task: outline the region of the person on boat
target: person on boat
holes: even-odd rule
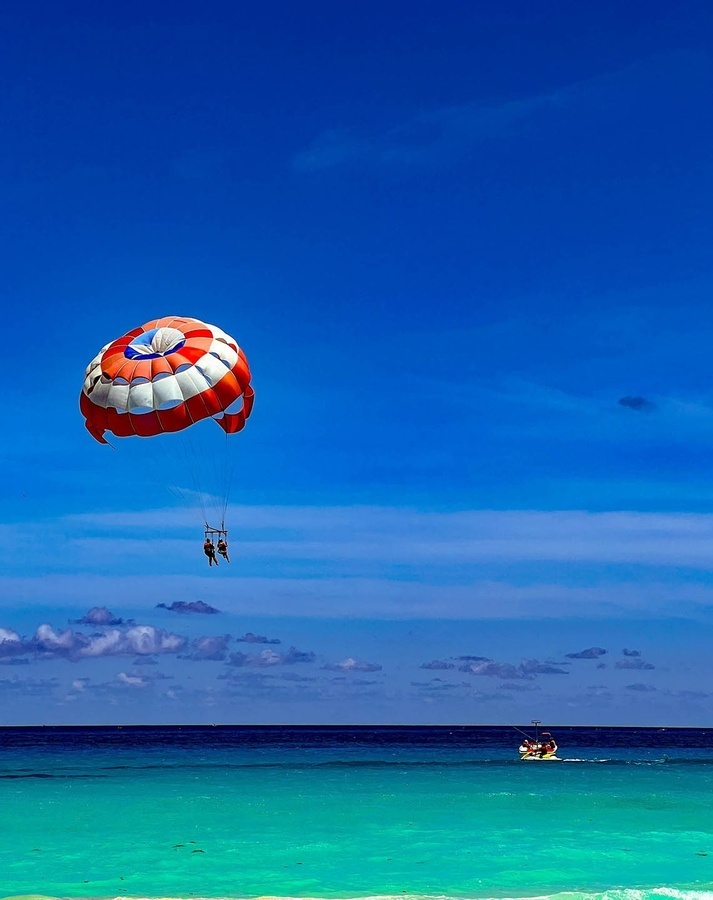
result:
[[[218,565],[218,563],[215,552],[215,546],[213,542],[209,536],[206,536],[203,547],[205,555],[208,557],[209,562],[209,566],[212,566],[213,564]]]
[[[226,562],[230,562],[228,555],[228,544],[226,538],[222,536],[218,538],[217,547],[217,552],[222,556],[223,556]]]

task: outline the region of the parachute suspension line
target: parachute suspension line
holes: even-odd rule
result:
[[[222,443],[219,439],[220,435],[215,435],[211,432],[211,438],[217,440],[217,443],[212,443],[212,451],[209,456],[212,475],[209,493],[212,510],[211,515],[214,520],[220,520],[223,505],[224,483],[224,479],[222,473],[222,454],[223,450]],[[211,427],[215,424],[211,422]]]
[[[229,459],[227,434],[220,440],[220,435],[213,432],[213,422],[202,422],[198,427],[184,430],[177,435],[182,446],[187,472],[190,476],[204,525],[211,528],[220,522],[220,529],[225,529],[225,520],[227,509],[227,476]]]
[[[178,436],[181,442],[184,458],[186,462],[186,469],[190,476],[195,494],[199,505],[204,522],[207,522],[207,515],[203,490],[201,488],[201,481],[199,477],[199,461],[195,446],[188,430],[183,430]]]
[[[176,499],[180,500],[183,505],[190,506],[190,497],[178,483],[173,481],[170,481],[165,484],[166,490]],[[162,467],[162,459],[158,459],[156,462],[156,468],[158,473],[156,478],[157,482],[161,480],[160,475]]]
[[[225,528],[225,521],[231,494],[236,467],[236,460],[235,453],[231,454],[228,449],[234,445],[229,444],[230,438],[226,432],[225,439],[225,452],[224,456],[225,464],[225,471],[223,484],[225,485],[225,489],[222,516],[222,527]]]
[[[142,475],[159,489],[161,495],[165,491],[183,503],[188,503],[188,498],[178,485],[167,481],[164,474],[166,454],[165,446],[152,440],[142,441],[142,452],[145,464],[141,469]],[[108,445],[116,450],[113,444]]]
[[[214,477],[213,478],[213,506],[216,519],[221,522],[221,528],[225,528],[223,523],[224,517],[225,469],[225,448],[220,434],[218,434],[216,448],[212,456]],[[214,427],[216,423],[211,423]]]

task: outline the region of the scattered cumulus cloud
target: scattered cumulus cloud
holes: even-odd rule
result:
[[[75,620],[70,620],[70,624],[77,624],[99,626],[116,626],[134,624],[133,620],[125,620],[116,616],[106,607],[93,607],[82,617]]]
[[[561,675],[565,675],[569,674],[568,670],[559,665],[547,661],[542,663],[535,659],[523,660],[520,666],[520,670],[527,674]]]
[[[637,692],[647,692],[651,693],[657,691],[656,687],[651,685],[638,682],[626,686],[626,690]]]
[[[18,633],[11,629],[5,628],[0,628],[0,657],[10,657],[18,655],[26,651],[25,645]]]
[[[172,676],[159,672],[138,673],[134,672],[120,671],[110,680],[98,683],[94,683],[87,679],[78,679],[85,684],[83,688],[75,688],[75,695],[85,692],[97,697],[107,697],[114,698],[127,695],[137,690],[142,691],[153,688],[160,682],[172,680]]]
[[[591,647],[578,652],[568,653],[566,654],[566,658],[571,659],[596,659],[607,654],[607,650],[600,647]]]
[[[430,662],[425,662],[420,665],[420,669],[431,670],[447,670],[455,668],[454,663],[441,660],[433,660]]]
[[[148,625],[138,625],[124,632],[112,629],[102,634],[92,635],[88,638],[82,636],[82,646],[77,650],[79,657],[92,657],[105,656],[175,654],[183,650],[187,643],[186,638]]]
[[[177,654],[186,647],[187,639],[164,629],[158,629],[148,625],[134,625],[126,629],[110,628],[87,635],[72,629],[56,629],[47,623],[42,623],[36,630],[31,639],[24,639],[11,629],[0,629],[0,658],[28,656],[43,660],[52,659],[66,659],[74,661],[105,656],[150,656],[158,654]]]
[[[618,669],[637,670],[652,670],[656,667],[654,665],[639,658],[629,658],[621,660],[617,660],[614,667]]]
[[[641,651],[635,649],[631,649],[624,648],[622,651],[622,655],[629,657],[641,657]]]
[[[237,642],[242,642],[254,644],[272,644],[276,645],[281,643],[280,639],[272,638],[268,638],[262,635],[258,635],[251,632],[247,632],[241,637],[237,638]]]
[[[208,614],[217,614],[221,611],[201,600],[195,601],[175,601],[168,605],[164,603],[157,604],[157,608],[162,608],[172,612],[185,613]]]
[[[316,658],[316,654],[310,651],[301,651],[294,647],[290,647],[287,651],[282,652],[266,649],[256,654],[249,654],[241,652],[230,654],[228,665],[238,668],[250,667],[265,668],[282,665],[291,665],[299,663],[312,663]]]
[[[120,684],[135,688],[143,688],[147,687],[149,683],[146,679],[139,675],[128,674],[124,672],[120,672],[117,674],[116,681]]]
[[[459,667],[459,671],[468,673],[472,675],[514,680],[533,677],[522,672],[514,665],[507,663],[498,663],[492,660],[486,661],[466,663]]]
[[[181,658],[196,661],[224,661],[226,657],[228,649],[228,645],[231,639],[231,635],[222,635],[220,636],[205,636],[194,639],[191,643],[190,648],[190,652]]]
[[[372,663],[350,657],[338,663],[327,663],[321,668],[331,671],[339,671],[374,672],[382,670],[382,666],[376,663]]]
[[[518,666],[508,663],[499,663],[493,660],[487,660],[465,663],[459,667],[459,671],[478,676],[491,677],[511,681],[531,680],[538,675],[569,675],[568,671],[561,666],[548,662],[541,662],[536,659],[524,659]]]
[[[67,656],[75,650],[79,642],[85,638],[69,628],[62,631],[56,631],[48,624],[42,624],[37,629],[32,642],[36,653],[52,656]]]

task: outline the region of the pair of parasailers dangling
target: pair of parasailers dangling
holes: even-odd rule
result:
[[[226,562],[230,562],[228,554],[228,545],[225,535],[221,535],[218,539],[216,546],[210,536],[206,535],[203,547],[204,552],[208,559],[210,567],[214,564],[217,566],[218,562],[216,555],[216,551],[224,558]]]

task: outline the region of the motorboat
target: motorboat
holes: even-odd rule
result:
[[[556,755],[558,748],[555,740],[549,732],[539,732],[540,720],[531,720],[534,726],[535,734],[534,738],[524,733],[524,739],[519,748],[520,760],[536,760],[540,761],[549,760],[560,760],[561,758]]]

